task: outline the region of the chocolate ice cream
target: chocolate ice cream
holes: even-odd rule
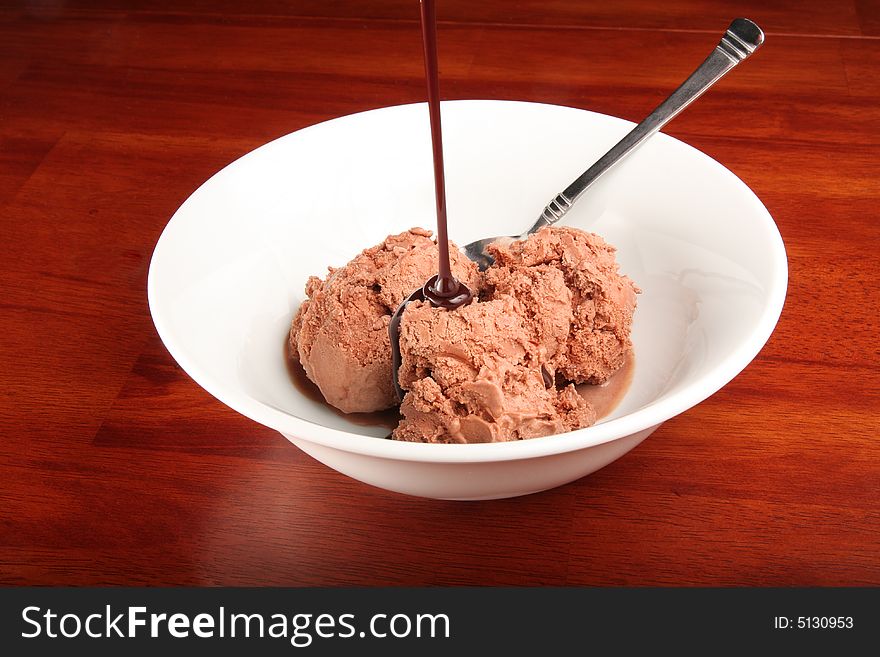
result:
[[[602,383],[620,368],[631,345],[629,336],[638,290],[629,278],[619,273],[613,250],[601,237],[572,228],[545,228],[525,241],[489,247],[497,263],[482,274],[457,249],[451,249],[453,273],[475,293],[475,301],[452,311],[413,301],[404,312],[400,324],[401,367],[397,375],[405,394],[401,407],[403,418],[391,437],[399,440],[423,442],[493,442],[523,439],[564,432],[591,425],[597,419],[593,407],[575,390],[574,383]],[[318,385],[328,402],[346,412],[379,410],[397,403],[392,382],[388,321],[400,303],[435,271],[437,249],[427,230],[413,229],[366,250],[342,269],[331,269],[326,281],[312,277],[305,288],[308,297],[294,319],[290,337],[291,354],[300,360],[309,378]]]
[[[400,385],[407,391],[400,409],[404,419],[393,435],[394,439],[424,442],[498,442],[549,435],[592,425],[596,418],[594,408],[577,393],[572,382],[603,383],[620,368],[631,346],[630,331],[637,290],[629,278],[619,275],[613,248],[598,236],[571,228],[545,228],[525,241],[489,247],[497,263],[485,272],[481,300],[450,313],[421,302],[409,305],[403,316],[400,329],[402,364],[399,374]]]
[[[471,304],[450,313],[424,302],[412,303],[404,313],[400,334],[402,361],[399,377],[401,387],[407,391],[401,407],[404,418],[393,434],[394,439],[419,442],[495,442],[535,437],[567,431],[592,424],[596,419],[593,410],[570,385],[559,391],[555,385],[546,386],[541,366],[546,347],[526,318],[527,307],[512,295],[500,294],[496,298]]]
[[[550,227],[539,231],[526,240],[493,245],[488,248],[497,264],[487,271],[487,281],[496,294],[512,294],[526,306],[527,320],[535,326],[539,336],[547,336],[548,322],[567,324],[566,338],[558,339],[559,328],[548,345],[547,365],[564,379],[578,383],[602,384],[622,366],[627,352],[631,349],[630,333],[638,289],[629,278],[619,273],[614,248],[597,235],[569,227]],[[535,285],[531,280],[542,279],[545,286],[554,279],[553,289],[562,289],[555,281],[559,273],[570,295],[570,316],[550,311],[551,306],[566,296],[561,291],[555,299],[546,298],[552,291]],[[557,272],[550,278],[549,271]]]

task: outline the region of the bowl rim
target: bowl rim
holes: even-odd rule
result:
[[[228,387],[204,370],[181,349],[162,310],[156,275],[160,253],[168,246],[170,227],[178,220],[183,203],[174,213],[164,228],[151,257],[147,282],[148,303],[155,328],[167,350],[189,377],[218,400],[251,420],[280,432],[286,436],[347,452],[384,459],[440,463],[477,463],[510,461],[545,457],[589,448],[653,428],[700,403],[731,381],[755,358],[772,334],[783,309],[788,283],[788,262],[782,238],[772,216],[754,192],[736,175],[717,161],[691,145],[659,132],[653,139],[677,142],[740,188],[753,205],[756,213],[764,221],[773,259],[764,307],[750,334],[711,371],[689,383],[673,394],[666,394],[631,413],[570,432],[525,440],[494,443],[448,444],[411,443],[372,437],[332,428],[289,414]],[[247,157],[287,136],[359,115],[423,105],[423,102],[381,107],[334,118],[308,126],[268,142],[239,157],[203,182],[190,198],[224,171]],[[573,110],[633,125],[631,121],[589,110],[561,105],[526,101],[470,99],[443,101],[443,105],[485,103],[497,106],[524,105]]]

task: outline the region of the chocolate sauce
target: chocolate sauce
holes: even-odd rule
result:
[[[421,0],[421,18],[428,103],[431,129],[437,222],[438,264],[439,273],[424,285],[425,297],[432,305],[446,309],[454,309],[469,302],[472,298],[471,292],[463,284],[456,280],[451,271],[448,242],[447,215],[440,104],[436,17],[434,0]]]
[[[423,301],[425,298],[423,287],[413,292],[408,298],[403,301],[392,316],[388,327],[392,353],[392,374],[393,384],[398,401],[402,401],[404,392],[399,383],[399,370],[402,363],[402,357],[400,347],[400,336],[399,327],[402,315],[409,303],[416,301]]]
[[[540,368],[541,373],[545,389],[549,389],[555,385],[554,379],[551,375],[546,366],[542,364]]]
[[[431,130],[436,209],[438,256],[438,274],[429,279],[421,289],[415,291],[398,307],[389,324],[389,334],[392,351],[393,383],[398,399],[402,400],[404,393],[399,384],[398,372],[402,360],[399,341],[399,326],[401,317],[407,305],[413,301],[428,301],[432,306],[448,310],[453,310],[470,302],[473,298],[472,292],[452,275],[449,248],[440,105],[436,18],[434,0],[421,0],[421,21],[429,113]]]

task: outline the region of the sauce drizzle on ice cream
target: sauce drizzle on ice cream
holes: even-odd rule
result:
[[[392,353],[392,368],[393,384],[398,400],[403,400],[404,393],[398,381],[398,373],[402,360],[399,341],[399,326],[401,318],[408,304],[413,301],[427,301],[434,306],[447,310],[453,310],[472,301],[473,295],[468,287],[455,278],[451,270],[449,247],[440,105],[436,18],[434,0],[421,0],[421,21],[429,113],[431,130],[436,209],[438,257],[438,274],[430,278],[421,289],[416,290],[398,307],[389,324],[389,331]]]
[[[435,306],[447,309],[454,309],[471,301],[472,295],[469,289],[454,277],[451,270],[449,252],[445,182],[440,105],[436,18],[434,0],[421,0],[421,18],[428,102],[432,141],[433,165],[435,188],[438,255],[438,275],[428,280],[423,288],[423,297]]]

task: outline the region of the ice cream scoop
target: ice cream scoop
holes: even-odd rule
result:
[[[532,227],[520,235],[504,237],[499,236],[480,239],[461,247],[462,252],[484,270],[494,262],[493,257],[485,248],[500,240],[522,240],[541,228],[558,222],[596,180],[661,128],[738,64],[750,56],[764,42],[764,33],[753,21],[743,18],[736,18],[730,25],[720,42],[706,59],[673,93],[621,140],[547,204]]]
[[[402,315],[408,304],[414,301],[428,301],[432,306],[452,310],[468,303],[473,299],[472,291],[452,274],[449,251],[440,107],[437,45],[436,12],[433,0],[421,0],[420,5],[428,104],[431,130],[436,206],[438,257],[438,274],[430,278],[423,287],[416,290],[400,304],[389,323],[389,335],[392,352],[393,386],[399,401],[404,397],[398,379],[398,370],[401,364],[401,356],[399,342],[399,327]]]
[[[566,432],[592,425],[598,417],[595,407],[575,387],[575,383],[601,387],[620,371],[632,347],[631,328],[639,288],[619,270],[614,248],[598,235],[570,227],[546,227],[525,240],[490,247],[496,263],[483,273],[477,301],[450,312],[418,300],[408,306],[400,324],[399,342],[401,361],[396,371],[405,394],[400,407],[401,421],[391,436],[396,440],[443,443],[496,442],[525,439]]]

